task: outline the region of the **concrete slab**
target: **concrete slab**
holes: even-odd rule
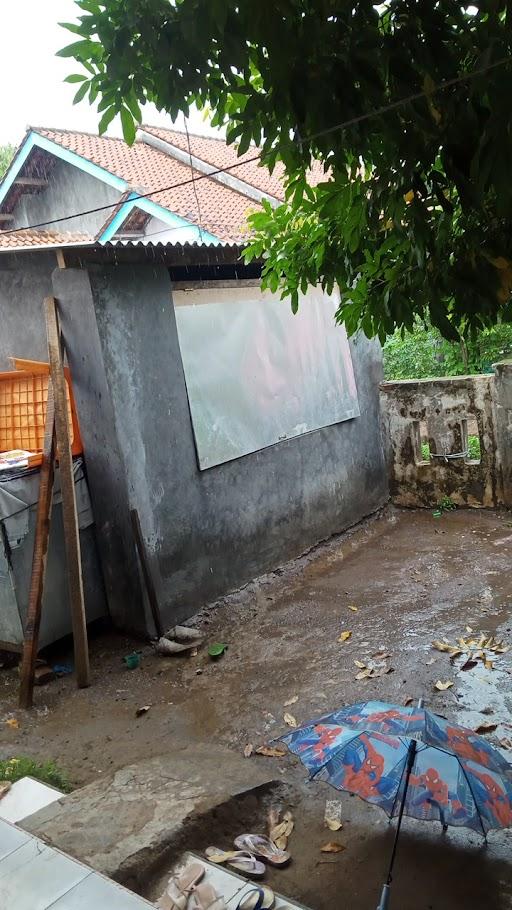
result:
[[[111,910],[143,910],[152,906],[143,898],[93,871],[82,863],[45,844],[39,839],[21,830],[12,824],[0,819],[0,907],[12,910],[81,910],[90,910],[95,907]]]
[[[0,819],[0,862],[5,857],[17,850],[30,840],[30,835],[8,823]]]
[[[51,786],[36,780],[30,776],[26,776],[15,782],[0,802],[0,818],[10,821],[15,823],[49,805],[64,796],[62,792]]]
[[[118,881],[134,883],[146,878],[151,865],[161,862],[163,855],[171,857],[188,823],[224,804],[233,797],[256,788],[262,793],[271,788],[272,777],[242,757],[217,746],[203,744],[128,766],[71,794],[22,821],[24,828]]]
[[[90,870],[61,853],[44,846],[36,838],[32,838],[3,859],[0,865],[0,892],[1,906],[18,910],[45,910],[90,874]]]

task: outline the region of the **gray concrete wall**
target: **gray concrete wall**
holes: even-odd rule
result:
[[[353,343],[353,357],[362,417],[290,440],[204,472],[198,470],[168,274],[163,265],[99,266],[90,275],[106,378],[111,395],[116,433],[123,459],[130,505],[137,507],[166,623],[191,615],[205,601],[225,593],[302,552],[320,540],[346,528],[382,505],[389,495],[381,443],[378,386],[382,376],[380,345],[361,338]],[[63,293],[62,307],[68,303]]]
[[[73,387],[80,427],[105,587],[111,617],[118,626],[139,633],[144,633],[147,627],[129,515],[127,480],[123,457],[116,428],[119,417],[117,403],[113,401],[103,361],[103,352],[97,325],[92,293],[87,271],[78,269],[56,269],[53,276],[53,287],[58,303],[62,332],[73,380]]]
[[[24,194],[15,208],[13,227],[21,227],[50,220],[76,212],[87,210],[117,202],[122,192],[68,163],[58,160],[50,174],[47,188],[36,194]],[[96,235],[111,213],[108,209],[95,214],[85,215],[52,225],[49,229],[69,231],[79,231]]]
[[[186,618],[207,600],[222,595],[360,520],[387,501],[388,487],[381,440],[378,389],[382,374],[380,346],[361,338],[351,344],[362,417],[287,441],[201,473],[198,469],[167,268],[159,264],[90,265],[88,269],[57,269],[54,252],[0,256],[0,362],[5,369],[7,354],[39,359],[47,358],[42,297],[52,293],[57,297],[72,374],[109,609],[118,626],[136,631],[153,631],[143,602],[128,510],[137,507],[165,622]]]
[[[51,274],[56,264],[56,256],[54,252],[0,255],[0,370],[10,370],[9,356],[16,356],[30,359],[47,360],[46,332],[44,319],[43,304],[44,297],[52,294]]]

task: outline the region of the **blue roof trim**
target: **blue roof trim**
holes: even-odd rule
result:
[[[105,230],[98,238],[98,243],[105,243],[112,239],[122,226],[134,208],[138,208],[166,223],[171,228],[195,228],[199,237],[210,244],[215,245],[223,243],[219,238],[203,229],[199,229],[198,225],[183,218],[147,198],[140,198],[133,192],[121,206],[118,212],[108,225]]]
[[[101,167],[72,151],[63,147],[57,143],[42,136],[31,130],[0,185],[0,207],[4,201],[15,180],[34,147],[44,150],[66,162],[114,187],[122,192],[127,189],[127,182]]]

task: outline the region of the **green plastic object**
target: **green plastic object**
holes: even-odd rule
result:
[[[131,670],[140,667],[141,656],[139,652],[131,652],[133,653],[124,656],[123,659],[127,669]]]
[[[214,659],[217,659],[222,656],[227,648],[227,645],[224,643],[214,642],[209,646],[208,651],[209,656]]]
[[[438,510],[432,512],[433,517],[438,518],[439,518],[442,516],[442,512]]]

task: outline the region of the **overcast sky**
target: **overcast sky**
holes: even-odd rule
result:
[[[99,118],[94,108],[85,101],[73,107],[72,100],[77,88],[62,81],[67,74],[81,70],[73,60],[56,58],[54,53],[75,38],[58,26],[58,21],[75,21],[80,13],[73,0],[0,0],[0,31],[1,41],[0,64],[0,144],[10,143],[17,145],[21,140],[28,125],[84,130],[96,133]],[[172,125],[169,117],[147,105],[143,112],[145,122],[157,125]],[[203,120],[203,115],[198,112],[189,117],[188,125],[191,131],[202,133],[213,132]],[[120,128],[114,124],[109,132],[120,136]],[[182,117],[177,125],[183,127]]]

